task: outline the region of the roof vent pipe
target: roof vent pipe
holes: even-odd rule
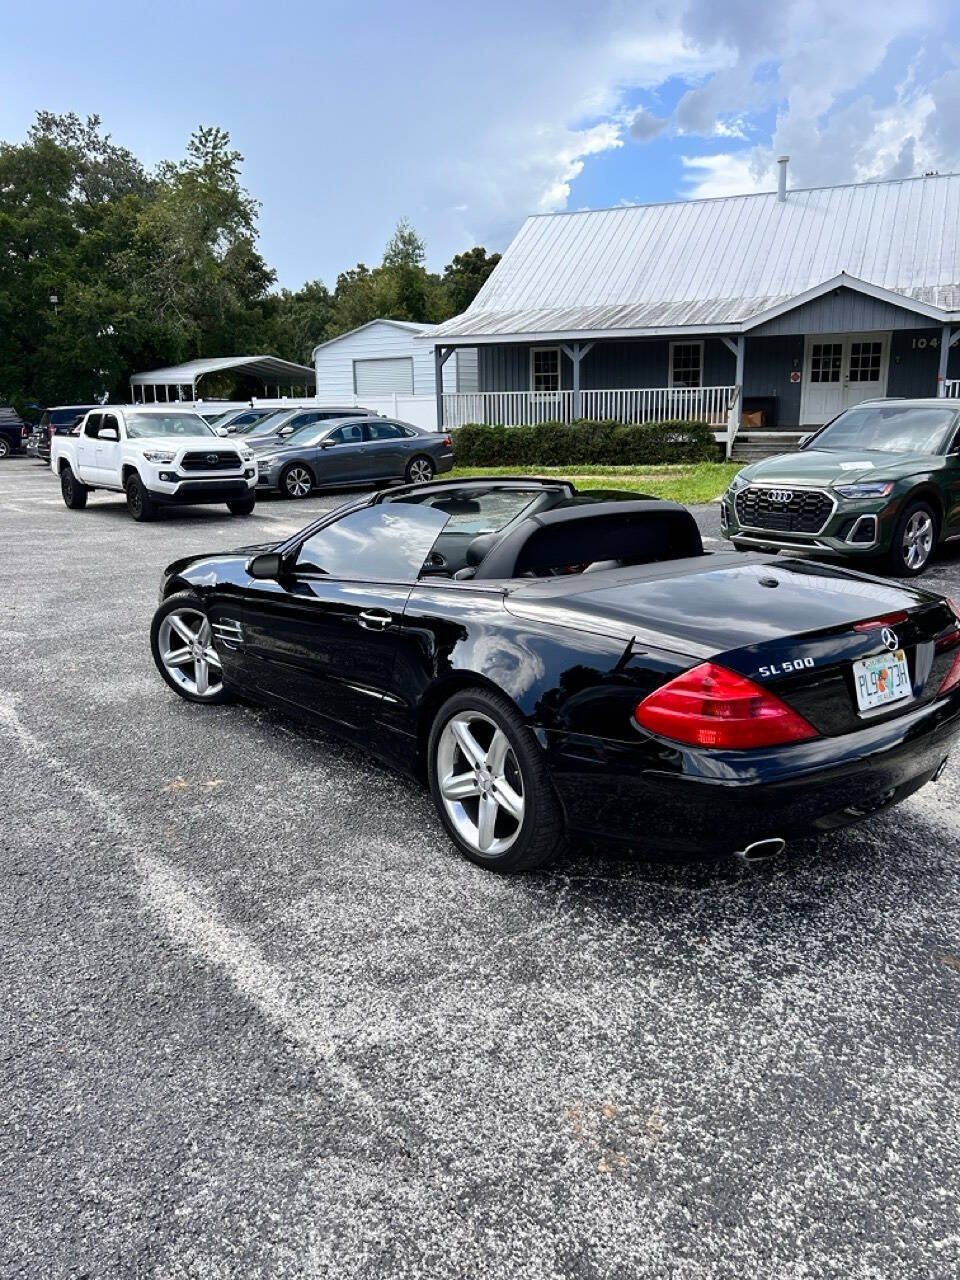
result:
[[[778,181],[778,202],[785,202],[786,198],[787,185],[787,168],[790,158],[789,156],[780,156],[777,161],[779,170]]]

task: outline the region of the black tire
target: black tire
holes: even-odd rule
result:
[[[938,513],[928,501],[921,499],[906,503],[895,527],[890,547],[885,558],[885,568],[895,576],[914,577],[922,573],[928,565],[939,540],[940,519]],[[921,537],[913,538],[910,533],[915,530],[924,531]]]
[[[248,516],[252,514],[256,505],[256,494],[252,492],[244,498],[228,501],[226,505],[232,515],[241,516]]]
[[[734,541],[732,543],[734,551],[741,553],[747,553],[754,549],[750,545]]]
[[[432,480],[436,473],[436,465],[428,455],[418,454],[408,462],[405,472],[406,483],[427,483]]]
[[[160,647],[161,629],[165,619],[171,614],[179,610],[190,610],[206,618],[206,608],[200,597],[191,591],[185,590],[172,595],[162,602],[154,614],[150,630],[150,643],[153,659],[161,676],[171,689],[186,701],[207,705],[219,705],[233,700],[232,694],[225,688],[221,686],[217,691],[200,696],[191,692],[171,675],[162,659]]]
[[[0,435],[0,461],[12,455],[13,450],[8,439]]]
[[[280,474],[278,483],[281,496],[288,499],[302,500],[309,497],[315,483],[315,478],[309,466],[301,462],[292,462],[286,466]],[[310,486],[304,490],[303,487],[306,482]]]
[[[144,486],[138,475],[133,474],[128,479],[125,487],[128,511],[135,521],[146,522],[155,519],[158,512],[158,506]]]
[[[446,701],[437,714],[430,731],[427,749],[427,763],[430,788],[438,814],[452,841],[465,856],[478,865],[501,872],[522,872],[540,867],[557,858],[566,843],[565,821],[542,752],[529,729],[510,702],[503,696],[484,688],[461,690]],[[510,847],[501,852],[486,854],[462,835],[448,811],[440,789],[438,754],[443,748],[444,731],[452,720],[471,712],[477,713],[506,735],[512,753],[511,770],[516,765],[523,804],[523,816]],[[474,801],[464,800],[464,809]],[[506,816],[508,830],[512,820]]]
[[[61,492],[65,505],[72,510],[82,510],[87,506],[88,489],[74,475],[68,463],[62,469],[60,475]]]

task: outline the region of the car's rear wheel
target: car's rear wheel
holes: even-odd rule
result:
[[[287,466],[280,475],[279,482],[280,491],[283,496],[293,499],[303,499],[309,496],[314,484],[314,478],[310,469],[303,464],[294,463]]]
[[[134,474],[129,477],[125,487],[128,511],[135,521],[142,522],[152,521],[156,516],[159,508],[143,485],[138,475]]]
[[[247,516],[253,513],[256,503],[256,497],[255,493],[251,493],[250,495],[240,499],[231,500],[226,503],[228,509],[232,515],[243,516]]]
[[[556,856],[565,842],[564,817],[539,746],[517,712],[504,697],[483,689],[468,689],[455,694],[440,708],[428,740],[428,771],[431,790],[439,816],[452,840],[468,859],[484,867],[505,872],[525,871],[544,865]]]
[[[88,492],[87,487],[77,480],[68,464],[62,468],[60,476],[61,493],[65,504],[70,510],[83,510],[87,503]]]
[[[407,481],[412,484],[426,483],[433,479],[436,472],[436,467],[432,459],[425,455],[417,455],[408,463],[405,474]]]
[[[8,440],[0,435],[0,459],[4,459],[10,456],[12,452],[11,446]]]
[[[201,599],[192,592],[184,591],[175,594],[162,603],[155,613],[151,628],[151,650],[157,667],[167,684],[182,697],[189,701],[207,704],[215,704],[228,701],[231,695],[224,689],[222,664],[213,644],[212,631]]]
[[[939,523],[937,513],[927,501],[919,500],[906,505],[897,523],[887,558],[887,567],[897,576],[917,576],[926,568],[937,544]]]

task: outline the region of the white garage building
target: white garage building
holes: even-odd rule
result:
[[[437,406],[434,351],[430,338],[437,326],[389,319],[377,319],[320,344],[313,350],[317,399],[331,403],[354,403],[432,429],[437,426]],[[449,393],[477,391],[477,353],[475,348],[462,348],[443,367],[443,390]]]

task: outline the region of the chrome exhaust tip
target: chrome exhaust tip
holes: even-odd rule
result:
[[[752,864],[771,860],[783,853],[785,846],[785,840],[781,838],[769,838],[748,844],[744,849],[736,851],[735,856],[748,863]]]

